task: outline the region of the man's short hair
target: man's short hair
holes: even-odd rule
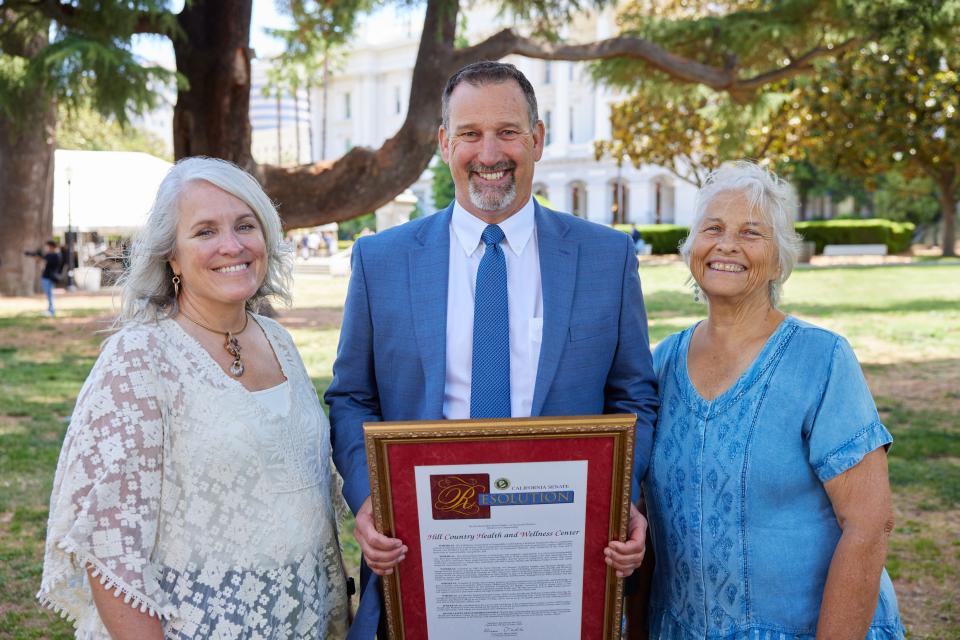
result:
[[[529,119],[531,131],[536,130],[536,125],[539,120],[537,102],[533,87],[524,75],[512,64],[490,61],[480,61],[466,66],[457,71],[449,78],[442,95],[442,124],[445,130],[449,130],[449,104],[452,93],[459,84],[465,82],[473,86],[478,87],[488,84],[498,84],[512,80],[516,81],[523,93],[528,105]]]

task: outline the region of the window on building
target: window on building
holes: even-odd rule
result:
[[[402,110],[401,93],[401,88],[398,86],[394,88],[395,110],[395,114],[400,114]]]
[[[546,110],[544,113],[545,141],[545,146],[551,145],[552,141],[552,115],[550,110]]]
[[[574,215],[580,217],[584,217],[585,209],[586,194],[584,185],[580,183],[573,183],[570,187],[570,212]]]
[[[628,203],[629,199],[629,193],[627,185],[622,181],[618,180],[611,183],[611,211],[613,224],[626,224],[629,219]]]
[[[574,141],[575,119],[575,114],[573,106],[569,110],[569,117],[568,138],[568,142],[573,143]]]
[[[654,216],[656,224],[669,224],[674,222],[674,188],[666,179],[659,179],[654,182],[655,199],[654,206]]]
[[[544,66],[544,84],[547,85],[551,84],[552,78],[552,63],[549,61],[545,61]]]
[[[569,80],[572,81],[575,79],[575,63],[571,62],[568,66],[569,72]]]
[[[351,93],[347,91],[344,95],[344,118],[349,119],[352,117],[351,112]]]

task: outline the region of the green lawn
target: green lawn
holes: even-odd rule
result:
[[[960,264],[953,262],[884,267],[798,269],[785,288],[784,306],[790,313],[842,333],[849,339],[861,360],[884,419],[896,439],[889,461],[898,523],[891,541],[888,567],[894,579],[911,638],[960,638],[960,385]],[[61,296],[61,318],[51,320],[39,317],[45,303],[39,298],[0,299],[0,593],[0,638],[72,638],[69,626],[33,602],[38,587],[49,492],[61,441],[72,405],[104,335],[96,332],[108,326],[113,302],[110,294]],[[280,320],[291,330],[319,392],[328,386],[347,280],[315,276],[298,277],[294,309],[283,311]],[[704,308],[691,300],[682,265],[642,266],[641,274],[654,342],[702,317]],[[348,555],[356,558],[356,547],[345,535]]]

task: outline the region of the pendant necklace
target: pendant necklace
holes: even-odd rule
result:
[[[190,321],[200,327],[210,332],[224,335],[224,348],[234,359],[229,369],[230,374],[235,377],[239,377],[243,375],[245,368],[241,358],[241,346],[237,337],[244,332],[247,327],[249,316],[245,311],[244,318],[244,323],[240,330],[235,333],[228,331],[223,331],[212,328],[200,322],[189,315],[181,308],[179,312]]]

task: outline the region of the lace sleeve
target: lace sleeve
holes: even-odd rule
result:
[[[155,543],[161,490],[165,408],[171,406],[165,399],[171,388],[162,381],[172,373],[162,357],[155,333],[149,327],[131,327],[109,338],[81,391],[61,451],[52,492],[42,582],[38,599],[82,627],[99,622],[87,579],[87,567],[109,589],[141,611],[167,618],[174,610],[161,591],[151,555]]]

